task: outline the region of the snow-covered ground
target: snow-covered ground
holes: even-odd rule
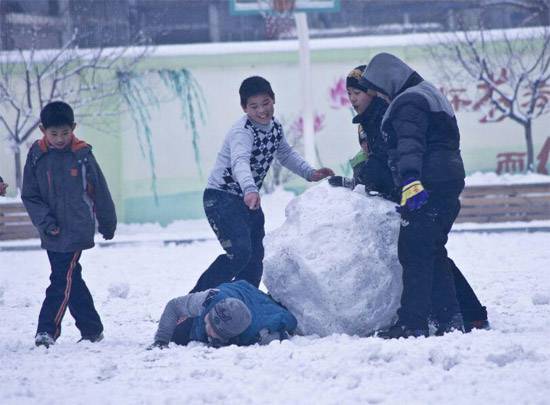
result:
[[[212,349],[197,344],[189,347],[175,347],[162,351],[146,351],[145,347],[150,343],[160,314],[166,301],[189,290],[200,273],[220,251],[217,242],[209,241],[177,246],[163,246],[150,243],[140,248],[131,246],[93,249],[84,253],[82,260],[85,276],[105,325],[105,340],[99,344],[75,343],[79,336],[69,313],[65,316],[63,334],[51,349],[34,348],[33,340],[38,312],[48,280],[48,262],[43,251],[0,252],[0,404],[88,403],[99,401],[106,404],[167,403],[309,403],[336,404],[359,403],[435,403],[548,404],[550,395],[550,275],[547,270],[550,259],[550,233],[511,234],[452,234],[449,243],[450,251],[489,309],[493,329],[464,335],[457,333],[438,338],[391,341],[342,335],[296,337],[291,340],[262,347]]]
[[[468,278],[489,310],[493,330],[426,338],[392,341],[343,335],[295,337],[282,343],[275,342],[266,347],[233,347],[213,349],[197,344],[160,351],[147,351],[166,300],[189,291],[199,275],[222,249],[214,239],[183,245],[167,245],[154,238],[158,226],[121,226],[120,238],[142,235],[146,243],[97,248],[84,252],[82,259],[85,279],[92,292],[105,326],[105,340],[96,344],[76,342],[80,336],[69,313],[65,316],[62,335],[51,349],[34,348],[33,339],[37,318],[49,274],[46,254],[41,251],[0,251],[0,404],[74,404],[96,402],[107,404],[291,403],[310,404],[386,403],[428,404],[435,403],[550,404],[550,280],[550,233],[451,234],[448,246],[452,256]],[[288,194],[280,193],[263,199],[270,230],[281,223]],[[187,229],[184,238],[209,236],[200,222],[188,222],[171,229]]]

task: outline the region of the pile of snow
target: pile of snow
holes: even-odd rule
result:
[[[354,191],[343,188],[333,188],[325,182],[308,190],[290,202],[286,209],[286,221],[281,227],[268,235],[265,240],[266,255],[264,261],[264,283],[274,298],[284,304],[297,318],[300,333],[324,336],[336,333],[364,336],[376,330],[390,325],[394,320],[399,303],[402,289],[401,275],[402,270],[397,258],[397,241],[400,219],[394,208],[394,204],[378,197],[368,197],[360,186]]]

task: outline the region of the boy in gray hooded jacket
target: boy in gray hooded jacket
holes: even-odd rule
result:
[[[40,235],[42,248],[46,250],[51,264],[50,283],[40,312],[35,342],[37,346],[51,346],[60,335],[62,318],[68,307],[84,340],[95,342],[102,339],[103,326],[94,305],[92,297],[81,275],[82,269],[79,261],[82,250],[93,248],[96,218],[99,232],[108,240],[113,238],[116,226],[115,208],[105,179],[91,151],[91,146],[75,137],[73,132],[76,125],[72,108],[64,102],[56,101],[45,106],[40,113],[40,129],[44,136],[33,144],[29,151],[24,170],[22,199],[32,221]]]

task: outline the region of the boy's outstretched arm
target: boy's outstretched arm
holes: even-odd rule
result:
[[[159,325],[154,340],[156,344],[160,346],[167,345],[171,339],[178,323],[182,318],[186,318],[199,316],[203,307],[203,303],[212,290],[211,289],[175,298],[169,301],[166,306],[159,322]]]
[[[95,205],[95,212],[98,223],[98,231],[103,235],[104,239],[108,240],[113,238],[117,223],[117,220],[115,208],[107,183],[99,166],[92,153],[90,152],[88,164],[88,180],[92,187],[92,190],[87,190]]]
[[[289,145],[284,136],[283,136],[280,142],[277,152],[277,157],[282,165],[294,173],[302,177],[308,181],[318,181],[335,174],[330,168],[322,168],[317,170],[310,166],[306,160],[301,156]]]
[[[253,136],[245,129],[240,128],[234,130],[229,136],[231,155],[231,167],[233,176],[241,188],[243,194],[245,194],[259,191],[255,183],[250,166],[250,160],[253,143]]]
[[[21,197],[24,205],[35,227],[43,234],[57,235],[59,230],[55,216],[51,212],[50,208],[41,195],[40,190],[34,169],[33,169],[30,156],[28,156],[24,169],[23,183]]]

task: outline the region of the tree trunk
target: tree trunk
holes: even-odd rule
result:
[[[22,189],[22,181],[21,162],[21,158],[20,145],[16,145],[16,148],[14,152],[15,175],[17,190],[21,191]]]
[[[527,166],[526,168],[527,172],[534,172],[534,151],[532,135],[532,124],[530,119],[525,123],[524,128],[525,138],[527,150]]]

